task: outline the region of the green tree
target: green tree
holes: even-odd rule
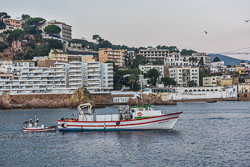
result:
[[[142,65],[146,64],[146,58],[145,57],[141,55],[137,55],[133,62],[132,67],[133,68],[137,68],[140,66],[138,65]]]
[[[192,81],[188,81],[187,85],[188,83],[188,87],[193,87],[197,86],[197,83],[195,81],[191,80]]]
[[[34,17],[36,18],[29,18],[26,22],[25,24],[29,26],[36,26],[36,27],[43,24],[46,20],[42,18],[38,17]]]
[[[204,59],[205,58],[201,57],[199,62],[198,65],[200,66],[204,66]]]
[[[26,20],[24,26],[23,24],[23,28],[25,32],[25,33],[29,34],[33,34],[34,35],[40,31],[39,29],[39,25],[40,27],[46,20],[42,18],[38,17],[34,17],[36,18],[28,18],[30,19]]]
[[[0,12],[0,19],[5,18],[12,18],[5,12]]]
[[[192,50],[183,49],[182,48],[181,55],[192,55],[194,53],[198,53],[196,51]]]
[[[63,43],[61,41],[54,39],[48,39],[48,43],[50,48],[53,49],[63,49]]]
[[[6,25],[0,18],[0,30],[5,30],[6,26]]]
[[[217,62],[222,61],[218,58],[220,57],[215,57],[213,61],[213,62]]]
[[[4,52],[2,51],[8,48],[8,45],[5,43],[4,42],[0,42],[0,52]]]
[[[9,43],[12,43],[12,41],[17,40],[25,39],[24,38],[24,34],[25,34],[23,30],[19,29],[16,29],[12,31],[9,33],[8,39]]]
[[[137,78],[136,74],[132,73],[129,77],[129,82],[131,85],[132,90],[134,90],[134,85],[136,82]]]
[[[172,78],[167,77],[163,77],[162,76],[161,81],[165,86],[176,85],[176,81]]]
[[[193,63],[191,64],[194,65],[198,60],[198,58],[196,57],[189,57],[189,62]]]
[[[32,59],[33,57],[40,56],[47,56],[49,54],[50,50],[50,48],[48,44],[40,44],[42,45],[38,46],[34,49],[30,50],[26,56],[25,55],[24,59]]]
[[[61,28],[55,25],[49,25],[45,27],[44,30],[47,34],[51,35],[55,34],[59,34],[61,32]]]
[[[157,70],[153,68],[154,69],[150,69],[146,74],[146,77],[149,78],[149,82],[153,85],[156,85],[157,79],[160,75],[160,72]]]
[[[152,64],[155,65],[164,65],[164,61],[156,60],[158,61],[153,61]]]
[[[29,19],[30,19],[30,15],[26,14],[22,14],[22,16],[21,16],[23,21],[25,21]]]

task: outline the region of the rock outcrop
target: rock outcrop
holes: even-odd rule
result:
[[[91,103],[93,105],[94,105],[93,102],[94,103],[91,99],[90,93],[89,92],[86,88],[82,87],[79,88],[74,92],[70,98],[70,104],[72,107],[76,107],[81,104],[86,103]]]

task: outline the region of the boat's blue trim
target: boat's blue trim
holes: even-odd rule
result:
[[[77,132],[86,131],[136,131],[140,130],[140,131],[144,129],[59,129],[59,131],[66,132],[75,132],[79,131]]]

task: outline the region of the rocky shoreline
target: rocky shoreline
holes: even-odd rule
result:
[[[76,108],[80,104],[90,102],[96,108],[104,107],[111,105],[122,105],[120,104],[113,103],[113,97],[109,94],[90,94],[87,89],[83,88],[79,88],[72,94],[36,94],[14,95],[4,94],[0,95],[0,108],[5,109],[9,109],[20,108],[24,109],[39,108]],[[240,95],[239,98],[233,98],[199,99],[180,100],[176,101],[163,101],[159,96],[153,95],[143,95],[143,101],[145,104],[164,105],[175,105],[179,102],[206,102],[210,103],[220,101],[248,101],[250,100],[249,96],[244,94]],[[127,104],[132,105],[140,105],[139,99],[134,99],[130,98]]]

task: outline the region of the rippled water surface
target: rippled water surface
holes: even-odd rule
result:
[[[64,133],[60,132],[40,133],[23,133],[21,130],[23,126],[23,121],[36,115],[40,118],[40,122],[46,124],[56,125],[56,120],[62,117],[71,117],[73,113],[78,114],[75,110],[69,109],[30,109],[0,110],[0,166],[92,166],[177,166],[250,166],[250,102],[219,102],[215,103],[179,103],[175,106],[155,106],[156,109],[162,109],[168,112],[184,111],[183,113],[172,131],[149,131],[105,132],[70,132]],[[112,106],[101,109],[96,109],[96,113],[115,113],[118,106]]]

